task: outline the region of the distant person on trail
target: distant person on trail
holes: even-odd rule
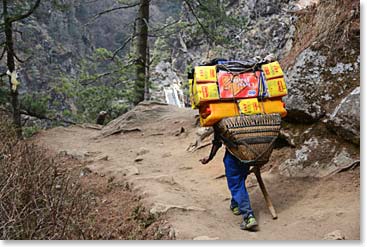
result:
[[[249,195],[246,188],[245,183],[249,170],[249,166],[238,159],[234,156],[226,149],[224,158],[223,160],[225,168],[225,174],[227,179],[228,187],[231,193],[232,197],[230,205],[230,208],[235,215],[242,215],[243,221],[240,225],[240,229],[245,230],[254,230],[258,224],[257,223],[252,209],[250,203]],[[222,145],[222,141],[220,136],[214,127],[214,139],[212,142],[212,146],[211,151],[209,156],[199,160],[200,162],[205,165],[214,158],[218,150]]]

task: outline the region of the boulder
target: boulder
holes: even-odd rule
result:
[[[299,122],[315,122],[325,115],[325,110],[322,104],[320,96],[325,93],[320,90],[324,82],[321,79],[321,74],[324,70],[324,65],[326,61],[326,57],[317,52],[310,49],[306,49],[298,56],[294,65],[285,72],[288,91],[288,96],[284,97],[288,114],[287,118]]]
[[[327,121],[328,126],[338,135],[347,140],[358,145],[360,144],[360,87],[358,86],[347,96],[341,100],[341,101]]]
[[[315,122],[334,111],[335,107],[334,102],[342,99],[341,103],[345,103],[346,99],[340,96],[348,94],[348,90],[354,90],[348,88],[354,85],[358,85],[356,81],[359,80],[359,59],[354,63],[338,63],[334,66],[326,66],[327,57],[323,56],[320,52],[307,49],[298,56],[294,65],[286,71],[286,76],[288,91],[288,96],[284,97],[288,113],[287,119],[299,122]],[[354,119],[359,118],[359,104],[359,89],[355,89],[348,98],[348,102],[353,101],[356,105],[349,114]],[[348,81],[353,83],[347,85],[343,83]],[[336,108],[339,109],[338,105]]]
[[[312,136],[301,145],[296,148],[290,158],[284,161],[279,167],[280,174],[289,177],[323,177],[334,174],[355,165],[359,162],[359,154],[347,145],[341,145],[336,139],[330,138]]]

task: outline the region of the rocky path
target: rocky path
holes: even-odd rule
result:
[[[240,230],[241,217],[232,215],[228,207],[230,196],[226,183],[222,161],[224,149],[220,151],[212,162],[205,166],[201,165],[198,160],[209,153],[209,146],[193,152],[186,151],[187,147],[196,140],[192,111],[180,109],[173,113],[167,112],[157,113],[157,117],[151,121],[145,120],[139,123],[139,128],[102,138],[100,130],[77,126],[66,128],[59,127],[39,133],[36,137],[36,141],[54,151],[67,153],[79,159],[85,160],[91,170],[107,176],[114,176],[116,180],[129,181],[153,213],[165,212],[175,231],[176,239],[267,240],[302,240],[332,238],[360,239],[359,168],[337,174],[332,177],[320,179],[310,178],[291,178],[280,176],[277,170],[278,158],[287,155],[287,148],[273,151],[272,159],[267,166],[273,168],[263,172],[263,177],[278,214],[278,219],[273,221],[267,209],[259,187],[253,174],[248,177],[247,184],[252,204],[260,226],[258,232],[249,232]]]

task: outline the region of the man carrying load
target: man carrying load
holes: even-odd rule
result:
[[[245,230],[254,230],[258,224],[254,216],[254,214],[250,204],[250,199],[245,185],[245,181],[247,177],[249,170],[249,166],[243,163],[229,152],[227,148],[223,160],[225,168],[225,173],[227,180],[228,187],[231,193],[232,199],[231,198],[230,208],[235,215],[242,215],[243,221],[240,225],[240,229]],[[222,145],[222,141],[216,130],[214,133],[214,139],[212,142],[212,146],[211,151],[209,156],[202,159],[199,161],[204,165],[213,159],[216,154],[218,150]]]
[[[271,55],[262,60],[258,62],[217,59],[205,64],[197,66],[188,74],[192,107],[199,110],[200,122],[201,127],[214,126],[214,138],[209,156],[199,160],[203,164],[207,164],[212,160],[221,146],[225,144],[226,148],[225,155],[223,160],[228,187],[231,193],[231,199],[230,208],[235,215],[242,215],[243,221],[240,225],[241,230],[254,230],[258,225],[251,207],[249,196],[245,184],[249,171],[254,172],[273,218],[278,218],[261,178],[260,167],[268,162],[273,149],[273,146],[281,127],[281,118],[286,116],[287,112],[282,99],[287,93],[284,75],[279,63]]]

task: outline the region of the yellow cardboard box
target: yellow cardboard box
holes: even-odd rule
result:
[[[241,113],[246,115],[261,114],[265,114],[278,113],[282,116],[280,117],[284,117],[287,115],[287,111],[286,111],[284,102],[281,99],[281,97],[277,97],[279,98],[267,99],[263,101],[259,101],[256,98],[239,100],[238,103],[240,110]]]
[[[267,88],[267,93],[269,98],[276,97],[284,96],[288,94],[286,84],[283,76],[282,78],[270,79],[266,80]]]
[[[216,70],[216,66],[196,66],[195,69],[195,79],[197,83],[204,82],[216,82],[217,80]]]
[[[257,114],[262,113],[262,109],[257,98],[252,98],[248,99],[243,99],[238,101],[238,105],[242,114],[249,115]]]
[[[196,87],[193,88],[193,101],[195,106],[199,106],[201,102],[212,101],[219,100],[219,96],[217,84],[214,82],[212,83],[196,84]]]
[[[195,105],[194,100],[194,96],[196,93],[196,88],[193,83],[194,82],[193,79],[189,79],[188,81],[189,87],[189,95],[191,107],[193,109],[197,109],[197,105]]]
[[[271,79],[279,77],[281,77],[284,75],[282,70],[278,61],[276,61],[274,62],[262,65],[262,69],[264,73],[266,79]]]

